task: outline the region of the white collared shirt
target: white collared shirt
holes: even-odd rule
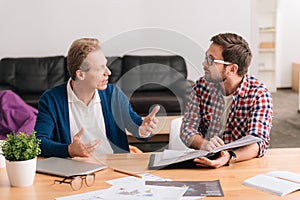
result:
[[[69,79],[67,86],[68,102],[69,112],[70,128],[70,132],[72,141],[75,134],[77,134],[82,127],[84,129],[84,133],[82,137],[81,136],[81,141],[85,144],[90,142],[101,139],[101,143],[96,150],[95,153],[104,154],[109,154],[114,153],[110,145],[106,136],[106,131],[104,119],[102,109],[100,97],[98,93],[97,89],[95,89],[95,94],[93,98],[88,105],[87,105],[79,99],[73,91],[70,85],[71,79]]]

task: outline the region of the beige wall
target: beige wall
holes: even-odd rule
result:
[[[197,78],[201,72],[201,63],[203,59],[203,52],[208,46],[210,37],[214,34],[221,32],[229,31],[236,32],[244,36],[252,45],[251,28],[251,11],[251,0],[147,0],[29,0],[0,0],[0,23],[1,27],[0,36],[0,58],[6,57],[31,56],[65,55],[70,44],[75,38],[86,36],[99,38],[104,42],[108,41],[112,48],[107,48],[106,55],[113,55],[119,53],[119,49],[127,49],[139,39],[142,45],[144,40],[149,40],[150,36],[129,37],[117,43],[111,42],[115,37],[134,30],[140,30],[146,27],[154,27],[158,29],[171,31],[174,35],[165,38],[175,38],[169,41],[167,45],[173,46],[172,42],[187,55],[190,55],[189,78],[193,80]],[[198,47],[202,48],[202,52],[198,52],[198,48],[190,48],[183,45],[187,41],[194,43]],[[162,50],[177,53],[172,47],[164,46]],[[152,50],[152,53],[159,49],[159,47],[152,48],[150,44],[147,48]],[[188,40],[182,39],[176,40],[177,35]],[[150,38],[153,42],[161,38]]]

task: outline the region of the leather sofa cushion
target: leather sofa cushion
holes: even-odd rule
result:
[[[156,56],[158,55],[150,56],[142,56],[126,55],[123,57],[122,78],[122,88],[125,93],[131,93],[137,90],[137,91],[141,92],[146,91],[160,91],[164,90],[172,85],[180,79],[185,79],[187,76],[187,72],[186,65],[184,59],[180,56],[175,55],[173,56]]]
[[[107,61],[107,66],[110,70],[111,72],[111,76],[109,78],[109,83],[115,84],[118,81],[122,74],[122,59],[119,57],[106,57]]]
[[[187,95],[193,86],[186,80],[187,72],[185,61],[181,56],[139,56],[126,55],[122,57],[107,57],[107,67],[111,70],[112,74],[109,79],[109,83],[116,84],[123,90],[130,99],[131,104],[138,113],[142,115],[147,115],[150,107],[154,104],[159,104],[163,106],[169,115],[177,114],[181,113],[187,99]],[[46,90],[64,82],[68,80],[69,77],[66,66],[66,57],[62,56],[53,56],[51,57],[2,58],[0,63],[0,90],[5,90],[10,89],[19,95],[27,103],[37,108],[40,95]]]
[[[145,116],[149,114],[149,111],[154,105],[159,104],[161,107],[159,112],[158,115],[163,114],[166,112],[169,115],[181,115],[183,110],[184,110],[183,105],[182,99],[180,98],[176,98],[176,97],[171,91],[165,90],[166,91],[138,92],[134,93],[130,98],[130,103],[134,110],[142,116]]]
[[[33,93],[40,94],[47,89],[64,82],[67,74],[65,64],[65,60],[64,56],[56,56],[52,57],[16,58],[4,58],[1,60],[0,73],[1,73],[0,80],[0,85],[7,85],[7,87],[14,87],[16,92],[20,94],[31,94]]]

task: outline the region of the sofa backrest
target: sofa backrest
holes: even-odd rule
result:
[[[109,78],[109,83],[115,84],[119,80],[122,75],[122,58],[120,57],[106,57],[107,61],[107,66],[110,70],[111,72],[111,76]]]
[[[156,56],[158,55],[148,56],[125,55],[123,58],[122,71],[122,83],[121,81],[122,88],[125,93],[132,92],[138,89],[139,92],[144,91],[154,91],[165,90],[172,85],[177,81],[181,79],[186,79],[187,75],[187,70],[185,61],[182,57],[177,55],[167,56]]]
[[[186,63],[182,57],[177,55],[171,56],[138,56],[126,55],[123,57],[107,57],[107,67],[111,70],[112,74],[109,79],[109,83],[115,84],[118,83],[125,91],[129,91],[133,89],[138,89],[134,86],[139,86],[138,91],[158,90],[164,90],[166,85],[168,86],[178,80],[178,77],[174,77],[174,69],[182,75],[183,79],[187,77]],[[66,57],[62,56],[53,56],[47,57],[2,58],[0,64],[0,90],[9,89],[20,94],[38,94],[42,93],[47,89],[55,86],[66,81],[69,77],[66,66]],[[129,75],[123,78],[125,74]],[[158,84],[160,83],[165,85],[165,86]],[[151,81],[156,83],[151,83]]]
[[[126,55],[122,57],[107,57],[107,67],[111,70],[112,74],[109,79],[109,83],[116,84],[123,90],[128,97],[131,97],[132,93],[137,94],[143,98],[142,101],[150,95],[151,96],[161,94],[167,95],[171,92],[175,92],[177,96],[184,96],[178,93],[184,91],[184,87],[187,75],[186,63],[181,56],[138,56]],[[67,60],[65,56],[53,56],[49,57],[2,58],[0,64],[0,90],[11,90],[18,94],[25,102],[37,108],[40,96],[44,91],[55,86],[67,81],[69,77],[66,66]],[[138,97],[134,98],[129,98],[131,102],[141,105]]]
[[[67,77],[66,69],[65,64],[65,56],[54,56],[52,57],[36,57],[32,58],[28,57],[24,58],[4,58],[1,60],[0,71],[0,84],[3,90],[4,89],[10,89],[20,94],[28,94],[37,93],[35,94],[43,93],[47,89],[55,86],[65,81]],[[8,87],[4,88],[3,87]]]

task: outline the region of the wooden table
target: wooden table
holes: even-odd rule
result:
[[[174,180],[188,181],[197,180],[205,181],[206,180],[214,180],[219,179],[224,192],[225,197],[207,197],[204,199],[215,199],[246,200],[250,199],[261,200],[275,200],[277,199],[300,200],[300,191],[295,192],[282,197],[265,192],[242,185],[242,182],[246,179],[258,174],[276,170],[287,170],[300,173],[300,148],[280,148],[276,149],[269,149],[266,156],[262,158],[258,158],[224,167],[217,169],[195,169],[161,170],[151,171],[147,170],[149,154],[124,154],[104,155],[99,158],[110,167],[137,173],[149,172],[155,175],[165,178],[170,178]],[[52,184],[57,177],[41,174],[36,174],[34,185],[28,187],[20,188],[10,187],[5,167],[0,170],[0,200],[13,199],[32,199],[30,200],[40,199],[44,200],[64,196],[107,188],[111,185],[104,182],[107,180],[124,177],[125,175],[115,172],[110,168],[100,171],[96,173],[96,181],[94,186],[90,187],[83,186],[80,191],[73,191],[69,184]]]

